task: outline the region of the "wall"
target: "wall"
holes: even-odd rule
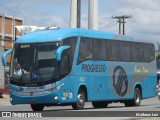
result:
[[[12,49],[13,47],[13,46],[15,39],[15,31],[14,26],[17,25],[23,25],[23,21],[22,19],[11,16],[6,15],[2,14],[0,14],[0,44],[2,47],[3,45],[5,50]],[[10,56],[11,58],[10,54],[7,58],[7,65],[11,64],[10,63]],[[22,35],[22,33],[19,33],[17,30],[16,32],[16,36],[18,37]]]

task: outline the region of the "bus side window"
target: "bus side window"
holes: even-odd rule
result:
[[[155,58],[155,50],[153,49],[155,49],[153,44],[144,44],[144,54],[145,62],[150,62],[154,60]]]
[[[120,53],[119,42],[117,41],[111,40],[113,41],[108,41],[107,44],[107,50],[108,56],[108,60],[112,60],[111,61],[113,60],[118,61],[120,60]]]
[[[124,42],[120,42],[120,47],[121,57],[121,61],[125,61],[129,62],[132,61],[131,54],[131,42],[126,42],[122,41]]]
[[[92,41],[93,45],[93,60],[101,60],[106,61],[107,59],[107,52],[106,48],[107,44],[107,40],[99,39],[93,39],[93,43]]]
[[[70,58],[70,65],[72,65],[74,57],[76,47],[77,41],[78,38],[76,37],[72,37],[68,38],[63,41],[63,45],[69,45],[70,46],[70,50],[69,54]]]
[[[92,53],[92,39],[88,38],[81,38],[80,46],[79,50],[78,59],[78,64],[82,62],[87,60],[91,60],[93,56]]]
[[[133,61],[136,62],[144,62],[144,48],[142,43],[132,43],[133,59]]]
[[[61,78],[65,77],[66,76],[70,73],[71,69],[70,67],[70,63],[69,60],[70,62],[69,58],[69,54],[64,55],[62,56],[61,67]]]

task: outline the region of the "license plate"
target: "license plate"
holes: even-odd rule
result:
[[[35,102],[37,100],[34,98],[30,98],[26,100],[29,102]]]

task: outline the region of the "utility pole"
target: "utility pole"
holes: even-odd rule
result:
[[[70,8],[71,6],[70,11],[70,27],[73,28],[77,28],[77,0],[71,0],[71,4]]]
[[[88,5],[88,28],[91,29],[98,30],[98,0],[89,0]]]
[[[77,0],[77,28],[80,28],[81,26],[81,0]]]
[[[119,34],[121,34],[121,24],[123,24],[123,35],[125,35],[125,22],[126,24],[125,19],[131,18],[131,14],[130,16],[124,15],[122,16],[115,16],[113,17],[112,15],[112,19],[118,19],[118,21],[117,21],[119,24]]]
[[[115,17],[116,18],[119,20],[117,21],[119,24],[119,34],[121,34],[121,25],[122,21],[121,20],[123,19]]]
[[[80,28],[81,26],[81,5],[82,7],[81,2],[81,0],[71,0],[71,4],[70,19],[70,27],[73,28]],[[93,29],[97,30],[98,28],[98,0],[88,0],[88,27],[89,29]]]
[[[70,10],[71,8],[70,15],[70,27],[73,28],[80,28],[81,26],[81,0],[71,0],[71,6]]]

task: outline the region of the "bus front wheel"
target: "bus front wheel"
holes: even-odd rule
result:
[[[140,106],[141,100],[141,92],[139,88],[135,88],[134,93],[134,99],[132,100],[127,101],[124,103],[126,107],[135,106]]]
[[[85,92],[81,89],[78,91],[77,102],[72,104],[72,107],[74,110],[83,109],[85,104],[86,97],[85,96]]]
[[[44,105],[38,104],[31,104],[31,107],[33,111],[42,111],[44,109]]]

